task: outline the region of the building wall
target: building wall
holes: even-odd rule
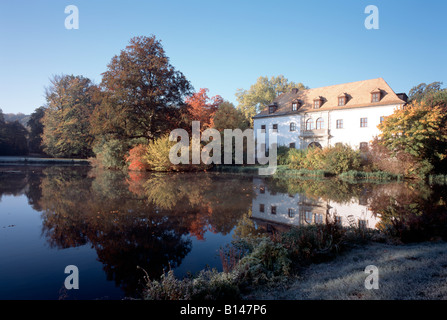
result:
[[[358,148],[361,141],[362,142],[369,142],[376,136],[380,134],[380,130],[376,127],[380,124],[380,117],[385,117],[391,115],[398,106],[394,105],[386,105],[388,106],[358,108],[354,109],[338,110],[331,111],[330,114],[329,127],[331,136],[330,141],[330,145],[334,146],[337,143],[342,143],[350,145],[354,148]],[[336,119],[343,119],[343,129],[337,129],[336,127]],[[364,128],[360,127],[360,118],[367,118],[367,127]]]
[[[333,146],[337,143],[342,143],[350,145],[354,148],[359,148],[360,142],[369,142],[381,132],[377,127],[380,123],[380,117],[385,117],[391,115],[395,109],[401,107],[400,105],[386,105],[384,106],[379,106],[326,111],[284,116],[274,116],[254,119],[254,130],[256,138],[257,129],[261,129],[261,125],[266,125],[266,130],[273,130],[273,124],[278,124],[277,142],[279,146],[288,146],[294,142],[297,149],[306,149],[311,142],[318,142],[322,147]],[[312,133],[305,132],[306,121],[310,118],[313,123],[314,128],[316,129],[316,120],[321,117],[324,121],[324,127],[322,130],[314,130]],[[336,129],[336,122],[339,118],[343,120],[343,129]],[[360,118],[367,118],[367,127],[360,127]],[[290,122],[296,122],[296,131],[290,131]]]

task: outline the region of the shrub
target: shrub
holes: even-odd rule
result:
[[[326,170],[335,174],[338,174],[352,170],[358,170],[361,168],[362,160],[359,151],[353,150],[350,146],[342,145],[331,148],[328,148],[324,158],[324,165]]]
[[[288,162],[289,168],[293,169],[324,170],[333,174],[339,174],[346,171],[360,169],[362,164],[362,159],[359,151],[354,150],[348,146],[344,145],[342,146],[330,147],[322,149],[318,148],[309,148],[304,151],[298,150],[291,150],[288,154]]]
[[[275,278],[285,276],[289,274],[291,266],[291,261],[288,257],[288,251],[279,243],[274,242],[270,237],[263,237],[261,238],[249,238],[239,241],[237,245],[241,250],[245,249],[248,253],[239,262],[234,271],[242,284],[250,283],[255,284],[265,283]]]
[[[144,293],[144,298],[148,300],[231,300],[240,299],[240,291],[233,273],[218,273],[215,269],[209,270],[203,270],[195,277],[189,277],[180,280],[176,278],[172,270],[162,275],[159,281],[155,280],[151,280],[146,277],[146,289]]]
[[[94,145],[93,150],[96,156],[96,161],[98,166],[103,167],[107,169],[122,169],[125,165],[125,156],[128,149],[128,145],[127,143],[117,139],[113,139],[107,140],[103,138]]]
[[[144,158],[145,155],[147,150],[147,146],[143,144],[138,144],[138,145],[134,147],[129,151],[129,155],[125,157],[125,160],[128,165],[128,169],[131,171],[145,171],[150,169],[150,167],[146,160]]]

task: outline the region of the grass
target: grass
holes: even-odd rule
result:
[[[344,180],[352,180],[356,181],[361,180],[369,181],[373,180],[377,181],[400,181],[404,180],[402,175],[397,175],[382,171],[367,172],[361,171],[352,170],[350,171],[341,173],[338,177]]]

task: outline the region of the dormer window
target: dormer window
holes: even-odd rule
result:
[[[371,93],[371,101],[372,103],[379,102],[381,98],[381,90],[377,88],[378,89],[373,90]]]
[[[269,105],[269,114],[271,114],[275,112],[277,108],[277,107],[276,103],[272,103],[274,104]]]
[[[301,105],[299,101],[297,100],[296,100],[292,102],[292,111],[297,111]]]
[[[320,108],[322,104],[322,100],[321,97],[319,97],[315,99],[314,100],[313,108],[315,109],[319,109]]]
[[[338,96],[338,106],[342,106],[346,105],[347,101],[347,97],[346,94],[343,93],[342,95]]]

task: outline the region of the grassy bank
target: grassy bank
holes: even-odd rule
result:
[[[273,235],[253,234],[233,241],[232,245],[221,250],[221,256],[223,268],[222,273],[215,270],[203,270],[196,275],[182,279],[177,279],[171,270],[157,279],[147,279],[147,288],[144,294],[144,299],[155,300],[224,300],[240,299],[259,288],[269,288],[272,284],[286,283],[292,278],[296,277],[303,269],[313,263],[320,263],[331,260],[339,254],[348,250],[354,245],[359,245],[371,241],[378,236],[376,232],[370,230],[357,228],[345,228],[333,223],[311,225],[300,228],[294,228],[287,232]]]

